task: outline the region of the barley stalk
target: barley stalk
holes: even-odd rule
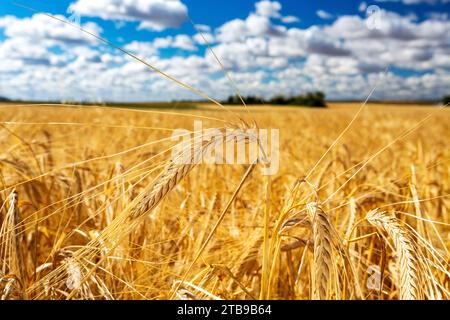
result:
[[[26,278],[23,255],[21,244],[22,240],[20,229],[20,215],[18,205],[18,193],[14,190],[10,196],[10,205],[6,216],[0,231],[0,261],[3,260],[2,271],[3,274],[11,274],[18,279],[22,287],[25,282]]]
[[[393,241],[396,250],[397,262],[397,267],[399,276],[398,285],[400,294],[399,295],[400,299],[405,300],[414,300],[423,298],[420,292],[419,262],[416,256],[417,249],[411,236],[407,229],[401,224],[397,218],[385,214],[385,212],[378,212],[377,209],[369,212],[366,216],[368,222],[380,230],[386,232]]]
[[[8,300],[10,296],[13,292],[16,286],[16,284],[17,280],[15,278],[11,278],[6,280],[6,284],[0,298],[0,300]],[[1,280],[3,280],[2,278]]]
[[[144,215],[148,212],[155,208],[161,201],[180,181],[186,177],[191,170],[195,167],[194,163],[179,165],[171,163],[167,168],[163,175],[159,177],[152,187],[149,193],[145,195],[142,199],[131,211],[130,218],[132,219],[136,219]]]
[[[308,213],[312,225],[313,239],[313,273],[312,294],[312,298],[318,300],[329,299],[330,274],[332,267],[332,231],[327,216],[317,203],[311,203],[307,205]]]
[[[237,139],[244,139],[247,141],[254,141],[255,137],[249,135],[243,131],[239,130],[237,132],[227,132],[224,139],[218,140],[208,141],[205,143],[192,143],[193,152],[188,151],[189,153],[189,159],[180,164],[178,160],[183,158],[185,154],[183,153],[179,154],[176,158],[172,160],[164,172],[154,183],[147,194],[145,194],[135,207],[131,210],[130,217],[132,219],[136,219],[144,215],[154,209],[170,191],[188,175],[198,162],[196,160],[204,154],[208,152],[210,148],[214,148],[218,145]]]

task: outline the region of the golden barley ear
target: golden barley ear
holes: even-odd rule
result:
[[[1,274],[8,275],[5,279],[8,278],[4,293],[5,299],[9,297],[14,291],[18,294],[20,298],[24,297],[23,292],[25,283],[27,282],[27,277],[22,248],[22,239],[23,239],[19,206],[18,191],[17,193],[14,189],[9,196],[9,207],[2,225],[0,229],[0,252]]]
[[[311,222],[313,238],[313,267],[312,276],[313,280],[312,285],[312,298],[318,300],[330,299],[330,275],[333,267],[333,247],[332,243],[333,235],[331,226],[325,213],[317,203],[311,203],[307,205],[308,216]]]
[[[423,299],[424,297],[421,290],[420,261],[417,257],[418,248],[416,246],[408,230],[400,223],[398,219],[383,212],[379,212],[378,210],[373,210],[366,214],[367,221],[378,229],[388,234],[388,236],[392,239],[396,252],[397,267],[399,276],[397,285],[399,290],[399,298],[403,300],[412,300]]]
[[[150,187],[148,191],[131,211],[129,217],[132,220],[138,219],[155,208],[169,192],[185,178],[198,163],[197,159],[207,153],[209,150],[214,148],[218,145],[233,141],[235,138],[242,139],[246,141],[254,141],[255,138],[243,131],[238,130],[235,132],[225,132],[222,140],[208,141],[200,144],[193,142],[185,152],[189,152],[178,154],[174,159],[170,160],[168,165],[164,171]],[[187,159],[187,161],[179,161],[182,159]],[[188,158],[184,156],[188,154]]]

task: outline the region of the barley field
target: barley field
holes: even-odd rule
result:
[[[214,106],[202,105],[194,110],[131,109],[88,106],[4,104],[0,106],[0,293],[2,299],[354,299],[448,299],[450,295],[450,165],[450,113],[446,108],[423,106],[332,104],[326,109],[268,106],[230,109],[231,113]],[[277,128],[280,133],[279,171],[274,176],[264,176],[259,169],[264,163],[225,165],[210,164],[178,165],[170,161],[173,131],[179,128],[193,130],[194,120],[201,120],[204,127],[220,129],[255,123],[261,128]]]

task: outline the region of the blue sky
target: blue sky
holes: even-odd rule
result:
[[[361,99],[377,83],[381,83],[375,97],[382,99],[434,99],[446,94],[450,87],[450,0],[311,1],[301,0],[260,1],[240,0],[215,1],[197,0],[139,0],[132,2],[121,0],[39,0],[20,0],[21,4],[68,19],[79,17],[82,26],[118,44],[180,80],[216,98],[223,98],[234,92],[188,17],[194,21],[244,93],[268,97],[279,94],[291,95],[312,90],[324,90],[331,99]],[[116,50],[107,47],[73,28],[5,1],[0,7],[0,95],[16,98],[54,100],[117,100],[138,101],[192,99],[199,97],[135,63]]]

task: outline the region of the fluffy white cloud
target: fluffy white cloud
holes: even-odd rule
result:
[[[27,39],[34,43],[39,42],[45,42],[45,44],[56,44],[79,45],[88,44],[96,41],[92,38],[77,30],[73,27],[62,23],[43,14],[36,14],[31,17],[21,19],[14,17],[8,16],[0,18],[0,28],[4,29],[4,33],[7,37],[17,39]],[[82,25],[83,28],[95,34],[99,34],[102,30],[97,24],[90,22]],[[65,20],[65,17],[61,16],[57,16],[57,18]]]
[[[274,25],[267,17],[252,14],[246,19],[246,23],[248,31],[251,35],[266,36],[282,36],[285,31],[285,27],[281,26]]]
[[[246,20],[236,19],[229,21],[217,29],[217,39],[221,42],[228,42],[241,41],[250,36],[255,36],[278,37],[284,36],[286,29],[284,26],[276,25],[271,22],[270,18],[256,14],[250,14]]]
[[[44,47],[37,44],[30,43],[23,40],[23,39],[18,38],[16,39],[9,39],[0,44],[0,59],[8,61],[15,60],[20,63],[16,67],[22,67],[28,64],[33,65],[50,65],[51,61],[50,56],[48,50]]]
[[[282,22],[287,24],[291,23],[295,23],[300,21],[301,20],[297,17],[295,16],[284,16],[286,17],[282,17],[281,20]]]
[[[151,42],[144,42],[134,41],[126,45],[125,49],[133,52],[143,57],[150,57],[158,54],[160,49],[173,48],[181,49],[187,51],[196,51],[197,49],[196,45],[192,38],[186,35],[179,34],[173,37],[169,36],[161,38],[156,38]]]
[[[70,9],[81,15],[93,17],[99,17],[105,20],[115,20],[136,21],[140,22],[139,28],[161,31],[167,28],[174,28],[178,27],[186,20],[188,11],[186,6],[180,0],[98,0],[94,1],[90,0],[79,0],[70,6]]]
[[[177,48],[189,51],[196,51],[197,49],[194,42],[193,41],[189,36],[185,35],[178,35],[172,38],[171,39],[171,43],[169,47]]]
[[[366,21],[356,16],[344,16],[339,18],[330,26],[326,27],[324,31],[331,37],[343,41],[354,57],[366,65],[394,66],[417,71],[421,71],[444,68],[450,63],[449,59],[450,53],[450,21],[431,19],[416,23],[412,17],[405,17],[389,12],[385,12],[379,30],[369,30],[365,25]]]
[[[62,68],[68,64],[70,60],[74,58],[75,53],[84,48],[95,43],[94,39],[70,26],[48,17],[42,14],[36,14],[31,17],[21,19],[10,16],[0,17],[0,30],[2,28],[7,39],[0,43],[0,58],[3,63],[5,72],[18,72],[36,66],[49,67],[53,66]],[[93,23],[86,23],[82,27],[97,35],[101,32],[101,28],[97,25]],[[60,50],[69,50],[68,54],[57,54],[55,48],[60,48]],[[65,18],[61,16],[57,17],[61,19]]]
[[[256,13],[259,15],[269,17],[278,18],[282,15],[280,15],[280,11],[282,7],[280,3],[278,1],[274,1],[262,0],[264,1],[257,2],[255,5],[256,9]]]
[[[449,13],[437,12],[429,12],[425,15],[427,15],[427,17],[433,20],[444,20],[444,21],[449,19]]]
[[[327,19],[332,19],[334,16],[331,14],[323,10],[318,10],[316,13],[318,17],[320,17],[322,19],[329,20]]]
[[[235,19],[226,23],[220,27],[217,31],[217,39],[221,42],[232,42],[242,40],[247,36],[248,32],[247,26],[245,21],[240,19]]]
[[[149,42],[145,42],[133,41],[125,46],[125,49],[144,58],[150,57],[158,54],[158,49],[154,44],[154,43]]]
[[[206,45],[208,44],[210,45],[216,42],[215,36],[211,33],[207,32],[201,32],[203,33],[198,33],[193,36],[194,41],[198,44],[202,45]]]
[[[281,20],[282,22],[287,24],[299,22],[300,20],[299,18],[291,15],[289,16],[282,16],[280,12],[282,8],[282,6],[280,2],[276,1],[262,0],[263,1],[256,2],[255,5],[256,11],[256,15],[264,17],[273,18]]]
[[[367,10],[368,6],[366,2],[364,0],[363,3],[362,1],[358,7],[358,11],[363,12]]]

